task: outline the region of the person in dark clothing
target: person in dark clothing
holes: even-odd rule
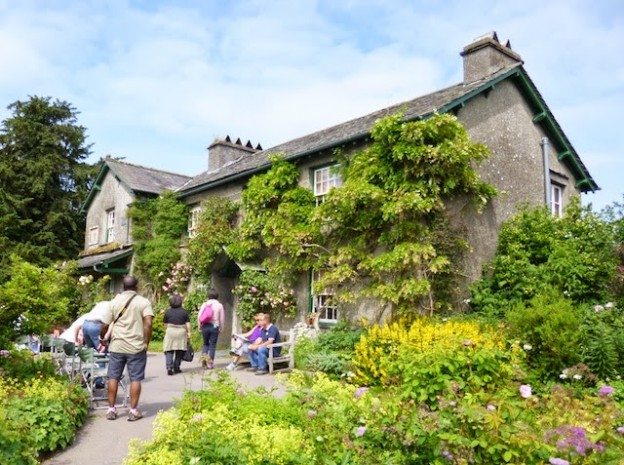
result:
[[[165,335],[163,347],[165,354],[167,374],[171,375],[181,372],[180,365],[188,343],[191,337],[191,326],[188,312],[182,306],[183,298],[178,294],[174,294],[169,299],[171,307],[164,312]]]

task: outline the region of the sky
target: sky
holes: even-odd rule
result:
[[[138,164],[194,176],[207,169],[207,145],[226,135],[268,147],[462,81],[461,49],[475,38],[493,30],[522,56],[526,69],[601,190],[584,196],[584,201],[598,208],[624,199],[624,138],[621,133],[624,108],[624,0],[434,1],[365,0],[361,1],[266,0],[196,1],[27,1],[0,0],[0,120],[10,115],[6,105],[35,95],[68,101],[80,112],[78,121],[87,131],[92,148],[91,163],[108,154]]]

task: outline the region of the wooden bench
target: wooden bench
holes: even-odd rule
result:
[[[281,342],[268,345],[269,351],[267,360],[269,373],[272,374],[274,371],[274,364],[279,363],[288,363],[288,369],[292,370],[294,367],[294,352],[295,338],[294,331],[286,332],[280,331],[280,336]],[[274,356],[272,348],[281,347],[281,352],[279,356]]]

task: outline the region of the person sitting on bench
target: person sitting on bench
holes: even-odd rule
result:
[[[263,314],[260,319],[260,323],[262,327],[261,336],[262,342],[259,344],[254,344],[249,347],[249,353],[251,365],[250,371],[254,371],[256,375],[263,375],[269,373],[267,361],[269,353],[269,345],[275,343],[281,342],[280,335],[278,328],[271,323],[270,314]],[[272,352],[274,357],[279,356],[282,347],[272,347]]]
[[[257,313],[254,318],[255,322],[255,326],[248,332],[241,334],[233,334],[231,338],[235,340],[236,347],[231,350],[231,354],[234,356],[234,360],[225,368],[230,371],[235,370],[242,357],[249,354],[249,348],[253,345],[259,346],[262,341],[261,337],[262,327],[260,324],[260,320],[264,313]]]

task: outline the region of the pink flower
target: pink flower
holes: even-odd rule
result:
[[[624,426],[621,426],[617,428],[616,431],[621,434],[624,434]]]
[[[552,457],[552,458],[549,459],[549,463],[552,465],[570,465],[569,461],[568,461],[564,459]]]
[[[495,411],[497,407],[492,404],[488,404],[486,408],[489,411]]]
[[[356,437],[362,437],[365,433],[367,429],[365,426],[361,426],[357,428],[356,433],[355,432]]]
[[[615,389],[612,387],[607,385],[603,385],[598,391],[598,395],[601,397],[605,397],[609,396],[615,392]]]
[[[254,286],[253,285],[250,289],[251,294],[252,293],[255,293],[259,290]]]
[[[519,389],[520,395],[521,397],[526,399],[531,397],[532,395],[532,389],[530,385],[521,385]]]
[[[360,399],[368,390],[368,388],[366,387],[361,387],[357,388],[354,394],[355,399]]]

